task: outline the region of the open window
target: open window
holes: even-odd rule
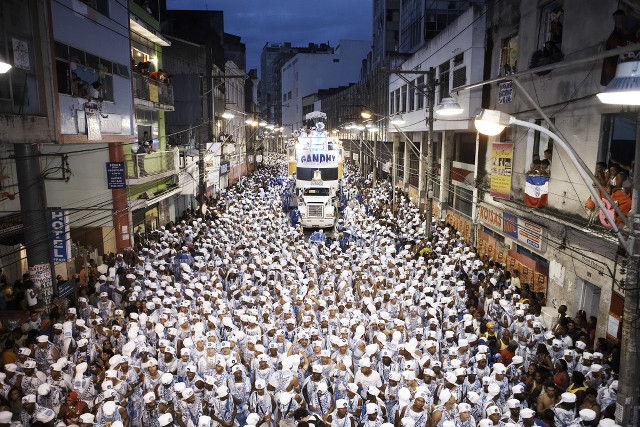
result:
[[[500,75],[507,75],[512,74],[517,72],[518,52],[518,34],[516,34],[503,40],[501,51],[500,64]]]
[[[563,59],[562,46],[564,11],[562,1],[557,0],[546,4],[540,9],[540,18],[541,16],[538,38],[538,49],[532,55],[529,62],[529,67],[534,68],[561,61]],[[550,71],[539,73],[541,75],[549,73]]]
[[[604,162],[609,166],[616,164],[620,166],[624,170],[628,172],[633,170],[633,160],[635,156],[637,121],[635,113],[623,113],[619,114],[610,114],[604,115],[603,119],[600,144],[598,154],[598,161]]]

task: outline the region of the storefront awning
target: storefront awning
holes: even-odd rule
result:
[[[129,209],[132,211],[146,208],[155,204],[162,200],[163,200],[176,194],[180,194],[182,189],[181,187],[178,187],[160,194],[150,199],[140,199],[129,201]]]

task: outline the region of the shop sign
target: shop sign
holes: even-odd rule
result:
[[[126,188],[125,171],[125,162],[106,162],[108,189],[122,189]]]
[[[498,101],[499,104],[505,104],[513,102],[513,81],[499,82]]]
[[[111,134],[122,134],[122,116],[118,114],[109,114],[105,116],[100,115],[99,122],[100,120],[100,129],[102,133]]]
[[[228,161],[224,161],[220,163],[220,171],[219,175],[222,176],[229,174],[230,170],[230,162]]]
[[[49,228],[51,239],[51,248],[53,260],[55,262],[66,262],[71,258],[70,254],[71,250],[70,243],[71,242],[69,229],[68,216],[66,212],[62,210],[49,210]]]
[[[498,212],[484,206],[480,206],[478,214],[480,221],[491,228],[500,232],[516,240],[522,244],[539,252],[544,252],[546,249],[546,230],[541,226],[508,213],[504,212]]]

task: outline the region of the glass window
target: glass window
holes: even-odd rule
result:
[[[533,158],[534,162],[536,159],[541,160],[548,158],[551,162],[551,155],[549,154],[545,155],[545,151],[550,150],[548,153],[553,153],[553,140],[544,134],[542,134],[538,131],[534,131]],[[545,128],[550,129],[548,124],[545,120],[538,119],[534,123]]]
[[[415,80],[412,80],[410,86],[409,85],[408,100],[408,111],[414,111],[415,109],[415,96],[416,92],[415,87]]]
[[[424,98],[423,91],[425,90],[424,83],[424,76],[421,76],[416,79],[416,85],[418,89],[417,92],[417,109],[423,109],[424,107]]]
[[[403,85],[401,88],[401,112],[406,112],[407,110],[407,85]]]
[[[438,68],[439,78],[440,83],[438,88],[440,89],[438,99],[436,103],[441,103],[442,99],[449,96],[450,90],[450,61],[443,62]]]
[[[500,71],[501,75],[505,75],[512,74],[517,72],[518,52],[518,36],[517,34],[504,40],[502,45],[500,61]]]

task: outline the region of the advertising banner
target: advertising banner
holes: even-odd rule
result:
[[[55,262],[67,262],[71,257],[71,243],[70,232],[67,213],[62,210],[49,210],[49,228],[51,239],[51,248],[53,260]]]
[[[320,152],[311,150],[298,150],[296,153],[297,166],[305,168],[337,168],[340,161],[340,154],[338,150],[329,150]]]
[[[511,177],[513,154],[513,143],[494,143],[492,147],[491,189],[490,196],[499,198],[508,199],[510,198]]]
[[[51,268],[51,264],[41,264],[29,267],[29,277],[34,283],[37,289],[39,289],[39,298],[41,298],[45,308],[48,309],[53,293],[53,282]]]

